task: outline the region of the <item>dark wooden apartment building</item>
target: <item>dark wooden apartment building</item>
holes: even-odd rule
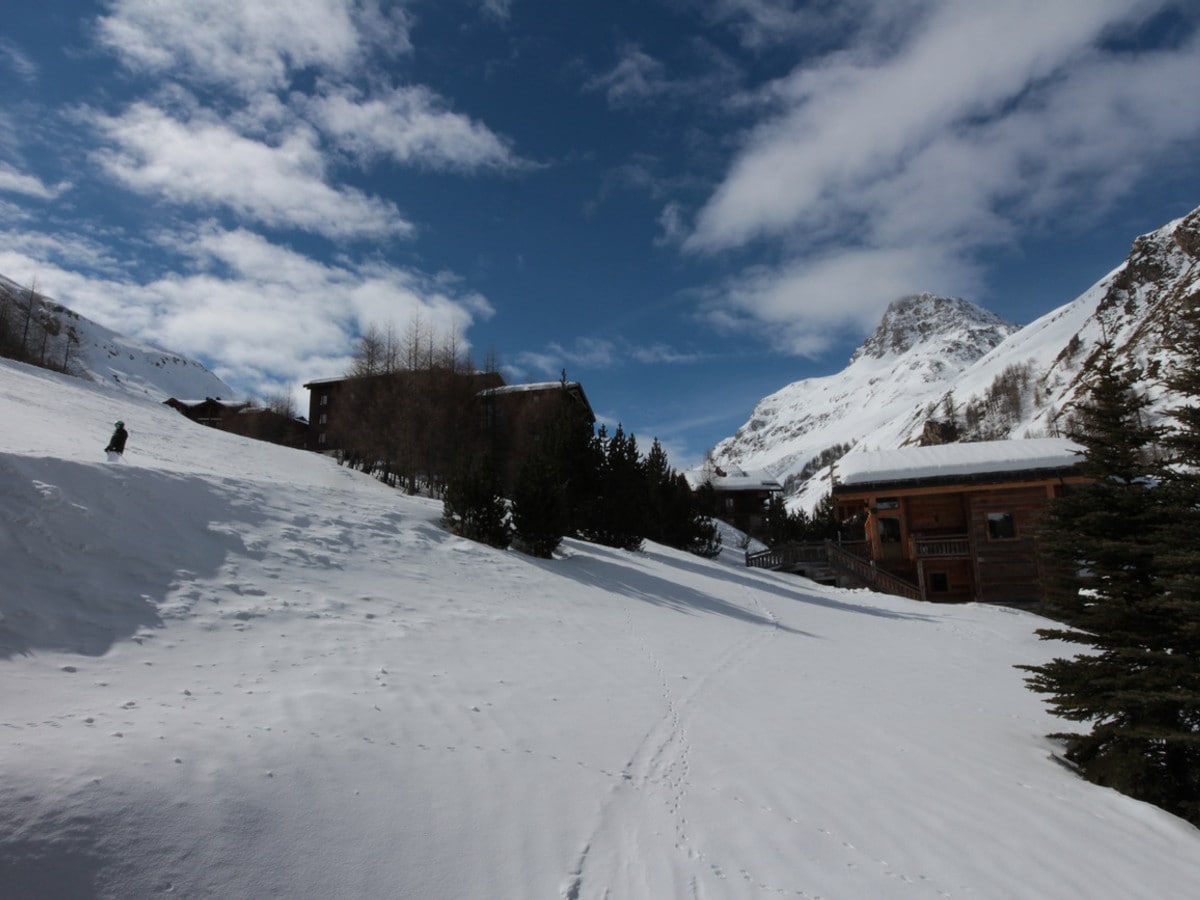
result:
[[[352,428],[387,429],[418,436],[417,440],[445,447],[435,452],[445,453],[472,444],[493,453],[506,482],[512,477],[515,463],[531,438],[567,403],[593,424],[596,418],[581,384],[564,381],[506,385],[500,373],[431,373],[402,371],[394,374],[314,380],[304,385],[310,392],[308,448],[321,453],[347,450],[346,442]],[[389,384],[408,400],[363,405],[356,393]],[[426,420],[435,417],[442,423],[430,429]],[[353,410],[354,422],[347,422],[348,410]],[[454,407],[449,416],[446,407]]]

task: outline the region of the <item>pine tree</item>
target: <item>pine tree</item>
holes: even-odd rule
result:
[[[646,498],[645,480],[635,436],[626,436],[620,424],[610,439],[602,425],[597,436],[596,444],[602,454],[603,463],[600,470],[599,489],[594,501],[585,536],[598,543],[622,549],[634,550],[641,549]]]
[[[666,453],[656,437],[642,465],[646,494],[645,515],[643,521],[643,533],[646,538],[668,546],[711,558],[720,552],[721,542],[715,525],[701,512],[698,501],[684,477],[670,467]]]
[[[777,547],[790,542],[802,540],[806,519],[801,512],[799,516],[789,512],[782,497],[777,494],[771,497],[767,503],[764,516],[764,532],[763,537],[768,546]]]
[[[567,532],[568,526],[567,498],[561,478],[561,468],[558,461],[550,455],[544,442],[539,442],[523,462],[516,483],[512,500],[512,520],[519,547],[534,556],[550,558]]]
[[[1132,375],[1117,364],[1111,346],[1104,346],[1096,362],[1096,378],[1087,401],[1079,406],[1071,436],[1086,448],[1081,470],[1096,480],[1053,501],[1044,520],[1043,541],[1054,576],[1048,587],[1050,610],[1066,627],[1039,629],[1041,638],[1065,640],[1089,649],[1071,659],[1059,658],[1040,666],[1024,666],[1031,689],[1048,695],[1052,711],[1068,720],[1091,723],[1091,732],[1053,735],[1066,741],[1066,756],[1090,779],[1196,820],[1197,734],[1195,619],[1180,615],[1180,597],[1172,593],[1169,577],[1164,579],[1161,542],[1165,492],[1151,485],[1156,466],[1150,452],[1160,432],[1145,422],[1146,397],[1134,389]]]
[[[507,506],[501,494],[500,483],[496,468],[488,456],[477,463],[461,465],[447,482],[443,503],[443,515],[448,525],[456,534],[503,549],[509,545],[511,537]]]
[[[1155,610],[1163,630],[1169,634],[1169,644],[1160,663],[1164,689],[1155,700],[1161,718],[1166,722],[1161,742],[1164,792],[1173,800],[1169,808],[1200,826],[1200,292],[1194,292],[1168,321],[1164,342],[1178,357],[1164,378],[1164,385],[1182,400],[1169,411],[1171,421],[1161,437],[1165,453],[1159,471],[1160,516],[1156,544],[1156,576],[1161,592]]]
[[[669,464],[668,458],[659,441],[656,437],[642,465],[642,476],[645,482],[646,504],[644,523],[644,537],[659,543],[670,544],[677,525],[675,520],[679,514],[677,507],[678,499],[674,491],[674,473]]]

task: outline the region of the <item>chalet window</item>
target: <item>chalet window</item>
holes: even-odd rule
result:
[[[320,397],[320,406],[324,407],[328,405],[329,398],[329,394],[322,394]]]
[[[1012,514],[1007,512],[987,513],[988,538],[992,540],[1006,540],[1016,538],[1015,526]]]
[[[323,413],[319,417],[319,424],[323,425],[327,424],[327,415]]]
[[[327,436],[325,433],[321,433],[318,438],[318,443],[322,446],[326,444]]]
[[[880,518],[878,521],[878,529],[881,543],[899,543],[901,539],[901,532],[899,520],[894,518]]]
[[[881,510],[889,510],[898,509],[900,504],[898,498],[890,497],[885,498],[879,498],[876,504],[876,509]]]
[[[931,572],[929,575],[929,589],[931,593],[943,593],[949,591],[949,582],[947,573],[943,572]]]

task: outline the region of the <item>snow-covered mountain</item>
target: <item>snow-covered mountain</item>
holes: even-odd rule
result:
[[[893,445],[911,424],[923,420],[928,404],[952,388],[965,370],[1019,329],[969,301],[924,294],[901,298],[890,305],[877,329],[854,354],[847,368],[837,374],[798,381],[765,398],[756,407],[749,421],[713,451],[716,462],[752,469],[766,469],[791,488],[852,445],[864,442],[873,450]]]
[[[124,392],[161,401],[173,397],[184,399],[202,399],[206,397],[233,399],[236,391],[201,363],[174,352],[117,333],[5,277],[0,274],[0,303],[6,303],[13,314],[24,317],[32,294],[34,327],[29,346],[38,346],[38,356],[47,364],[88,380],[108,385]]]
[[[1028,612],[971,604],[944,606],[818,585],[791,575],[747,569],[739,559],[709,561],[653,544],[631,553],[569,540],[552,561],[494,549],[452,536],[440,525],[440,504],[401,493],[319,455],[249,440],[190,422],[160,403],[5,359],[0,363],[0,811],[0,896],[7,898],[539,898],[661,900],[805,897],[929,900],[944,897],[1118,900],[1188,897],[1200,881],[1200,834],[1182,819],[1083,780],[1054,761],[1047,733],[1066,728],[1025,685],[1014,663],[1037,664],[1074,650],[1034,635],[1046,621]],[[102,463],[99,450],[115,417],[136,425],[124,463]]]
[[[713,451],[716,460],[769,471],[788,486],[791,504],[808,509],[828,490],[828,463],[842,453],[884,449],[931,441],[1024,438],[1059,434],[1105,338],[1142,373],[1141,384],[1160,413],[1177,399],[1167,396],[1156,379],[1173,358],[1163,342],[1163,326],[1182,305],[1200,303],[1200,211],[1196,211],[1136,240],[1126,261],[1075,300],[1019,329],[968,303],[922,295],[898,301],[889,308],[880,327],[855,354],[847,368],[835,375],[794,382],[759,403],[747,424]]]

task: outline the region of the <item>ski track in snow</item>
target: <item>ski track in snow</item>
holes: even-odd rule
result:
[[[601,804],[596,823],[582,849],[562,894],[570,900],[584,900],[589,897],[654,896],[655,879],[664,875],[648,870],[651,863],[676,867],[657,855],[667,851],[662,839],[668,836],[673,853],[689,867],[705,866],[718,878],[725,878],[723,869],[689,838],[686,804],[692,788],[689,760],[692,750],[687,731],[688,720],[710,684],[751,661],[756,652],[778,635],[777,619],[751,596],[752,603],[774,627],[744,626],[750,632],[728,646],[699,678],[689,680],[688,690],[681,692],[672,686],[673,680],[646,636],[639,633],[631,615],[626,613],[626,626],[630,639],[636,642],[660,685],[662,714],[638,745],[621,772],[621,780]],[[646,834],[646,822],[656,823],[665,818],[671,834]],[[700,896],[698,875],[687,879],[694,896]]]

